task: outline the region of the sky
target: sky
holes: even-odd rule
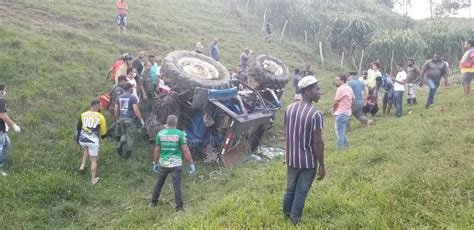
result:
[[[429,0],[411,0],[412,4],[411,10],[409,12],[409,16],[415,19],[419,19],[430,18],[429,4]],[[470,14],[470,9],[464,9],[459,11],[457,15],[454,17],[464,17],[469,18]],[[399,12],[400,8],[399,7],[395,7],[395,11]],[[472,14],[474,18],[474,11],[473,10]]]

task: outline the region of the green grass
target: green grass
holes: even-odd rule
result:
[[[24,132],[11,135],[12,147],[7,167],[8,177],[0,179],[0,228],[212,228],[290,228],[289,222],[281,216],[281,201],[285,186],[285,168],[280,159],[265,163],[246,163],[231,169],[199,163],[197,175],[185,175],[183,185],[186,215],[175,216],[171,183],[166,184],[160,204],[155,210],[146,208],[156,179],[151,170],[151,147],[141,140],[134,156],[128,161],[120,160],[114,152],[113,143],[108,142],[101,149],[99,172],[104,181],[95,187],[91,186],[88,173],[83,175],[76,172],[80,162],[81,152],[73,141],[76,119],[96,95],[109,90],[109,81],[104,80],[106,70],[120,53],[142,49],[156,53],[161,59],[167,52],[177,49],[192,49],[197,39],[219,36],[224,64],[228,67],[237,65],[240,51],[244,47],[279,57],[292,69],[300,66],[305,59],[319,64],[316,50],[293,41],[265,44],[258,20],[250,18],[233,18],[228,16],[226,6],[216,1],[198,1],[192,4],[188,1],[131,1],[129,34],[125,37],[117,35],[113,22],[114,16],[113,1],[44,1],[23,0],[0,3],[3,12],[0,22],[0,79],[7,84],[9,113],[22,127]],[[415,106],[412,113],[399,119],[389,116],[376,116],[376,127],[367,130],[355,122],[348,138],[353,148],[340,152],[335,152],[334,118],[325,113],[325,129],[327,177],[322,182],[315,182],[306,202],[303,227],[342,228],[444,228],[465,229],[474,228],[473,190],[474,186],[474,126],[472,122],[474,98],[461,99],[461,87],[454,84],[439,91],[434,109],[424,110],[422,105]],[[317,69],[322,84],[323,98],[316,106],[325,111],[329,110],[335,89],[332,83],[338,61],[331,57],[332,62],[323,70]],[[275,127],[266,138],[267,145],[282,146],[282,111],[279,111]],[[286,106],[291,102],[292,88],[289,84],[284,98]],[[426,92],[419,92],[420,104],[426,99]]]

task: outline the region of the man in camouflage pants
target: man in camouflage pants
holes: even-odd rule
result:
[[[135,117],[139,119],[142,126],[144,126],[144,122],[142,118],[141,113],[138,106],[138,98],[131,94],[133,89],[133,87],[130,83],[126,83],[123,88],[124,92],[118,99],[115,105],[114,113],[116,124],[118,124],[116,128],[116,136],[120,138],[117,148],[117,153],[124,158],[127,159],[131,156],[133,150],[134,140],[137,133],[137,128],[134,122]]]

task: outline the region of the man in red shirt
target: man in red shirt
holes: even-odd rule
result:
[[[121,57],[116,60],[116,61],[109,69],[106,76],[106,79],[112,78],[112,83],[115,85],[117,78],[117,70],[124,62],[123,57]]]
[[[333,106],[333,113],[335,117],[335,123],[336,123],[335,127],[337,139],[337,146],[336,146],[338,150],[345,147],[349,146],[345,131],[348,122],[349,122],[352,115],[352,105],[355,100],[355,96],[351,87],[346,84],[347,78],[345,75],[341,75],[336,78],[335,83],[337,87],[336,95],[335,96]]]
[[[124,35],[125,33],[126,35],[127,16],[128,12],[128,3],[123,0],[118,0],[116,3],[117,24],[118,28],[118,34],[120,34],[122,30]]]

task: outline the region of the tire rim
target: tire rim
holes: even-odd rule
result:
[[[270,73],[276,76],[282,75],[283,73],[283,68],[274,61],[270,60],[265,60],[261,63],[263,64],[263,68]]]
[[[200,59],[192,57],[183,57],[178,60],[178,64],[182,67],[185,72],[197,78],[207,80],[215,80],[219,78],[219,73],[216,67],[209,63]]]

